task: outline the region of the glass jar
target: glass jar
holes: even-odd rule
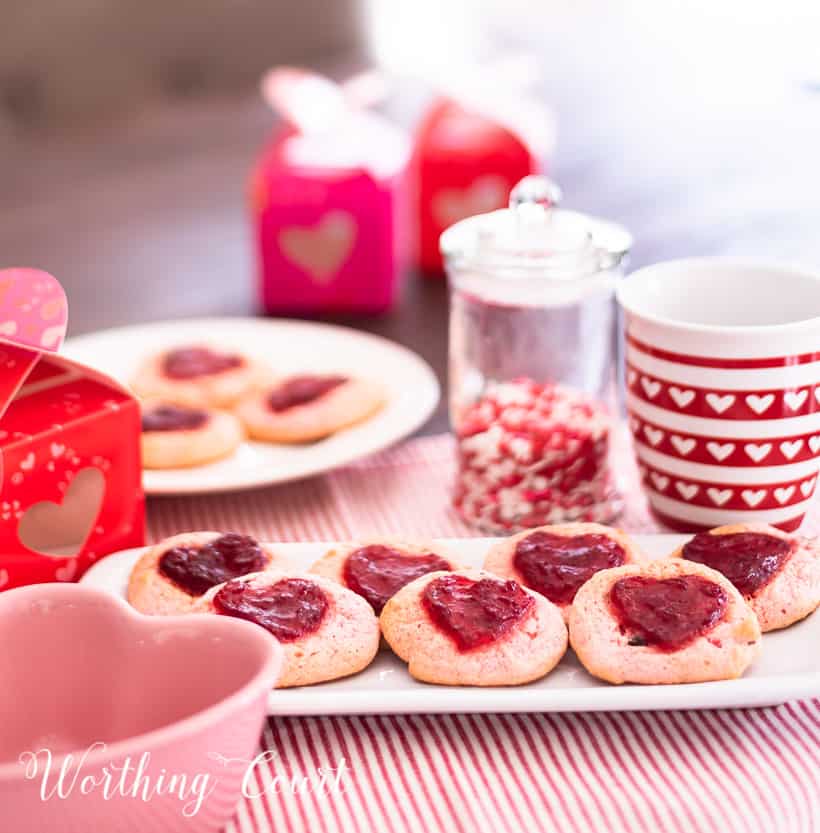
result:
[[[450,227],[440,238],[450,283],[450,416],[457,443],[458,465],[453,498],[455,507],[468,522],[489,533],[505,533],[544,524],[578,521],[609,522],[619,514],[621,502],[608,460],[616,409],[617,313],[613,292],[632,241],[624,227],[557,207],[561,196],[558,186],[542,176],[527,176],[512,190],[509,208],[470,217]]]

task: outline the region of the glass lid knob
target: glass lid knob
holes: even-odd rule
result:
[[[529,175],[519,181],[510,193],[509,207],[516,212],[519,208],[534,206],[539,206],[545,211],[559,204],[562,198],[562,193],[560,187],[547,177],[540,175]]]

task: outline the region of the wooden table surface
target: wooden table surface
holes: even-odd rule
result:
[[[550,61],[541,83],[544,101],[556,110],[560,142],[550,170],[564,190],[566,205],[623,222],[636,236],[632,267],[671,257],[720,253],[771,258],[820,266],[820,95],[795,78],[690,76],[691,61],[662,55],[661,44],[650,48],[633,33],[622,31],[610,49],[611,31],[588,32],[595,63],[563,46],[560,31],[540,34]],[[218,314],[249,314],[255,312],[253,264],[244,194],[246,174],[273,121],[252,91],[245,95],[142,110],[116,126],[86,134],[33,141],[0,162],[0,264],[37,266],[56,273],[69,291],[72,334],[134,322]],[[406,344],[427,359],[445,382],[447,301],[444,283],[408,274],[402,304],[384,318],[336,319]],[[443,404],[424,432],[444,431],[447,421]]]

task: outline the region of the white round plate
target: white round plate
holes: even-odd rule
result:
[[[268,363],[274,373],[311,372],[341,372],[379,380],[387,389],[388,401],[382,410],[365,421],[316,443],[294,446],[244,442],[235,454],[214,463],[189,469],[145,470],[143,483],[146,493],[155,495],[209,493],[271,485],[322,473],[384,448],[416,431],[429,417],[437,406],[440,394],[438,382],[431,368],[413,352],[386,339],[343,327],[310,322],[255,318],[215,318],[160,322],[107,330],[67,340],[62,352],[65,356],[101,371],[127,386],[145,356],[176,346],[205,342],[235,349]]]

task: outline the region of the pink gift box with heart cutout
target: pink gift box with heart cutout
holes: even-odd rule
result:
[[[77,580],[93,562],[110,552],[144,544],[144,502],[139,451],[140,417],[137,402],[128,392],[108,377],[58,355],[67,326],[67,302],[60,284],[50,274],[34,269],[0,269],[0,590],[31,583]]]
[[[329,131],[304,134],[292,129],[278,130],[257,164],[251,178],[251,200],[258,261],[260,298],[265,311],[273,313],[320,314],[324,312],[378,313],[390,309],[397,297],[406,236],[400,199],[409,150],[404,134],[370,113],[355,113]]]

